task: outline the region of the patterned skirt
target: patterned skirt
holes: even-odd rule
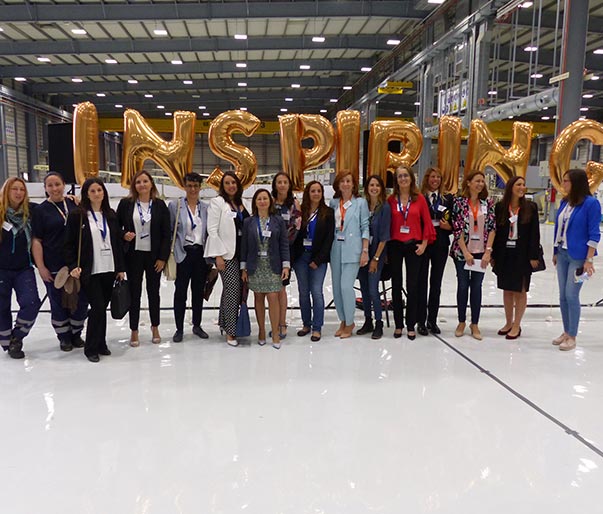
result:
[[[249,287],[252,291],[260,293],[267,293],[280,292],[282,285],[281,275],[273,272],[270,266],[269,257],[258,257],[258,265],[255,271],[252,275],[249,275]]]

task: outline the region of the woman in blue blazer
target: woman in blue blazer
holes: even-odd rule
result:
[[[279,294],[282,287],[282,281],[289,278],[290,264],[290,252],[286,225],[281,216],[275,215],[273,198],[266,189],[258,189],[255,193],[252,200],[252,216],[244,220],[241,244],[241,260],[242,280],[249,283],[249,287],[254,293],[254,299],[257,322],[259,327],[258,344],[262,345],[266,344],[265,325],[265,297],[268,299],[269,313],[272,330],[272,347],[280,349],[280,334],[279,330],[280,310]]]
[[[591,276],[594,272],[593,260],[600,237],[601,205],[591,194],[586,173],[582,170],[574,169],[567,172],[563,178],[563,184],[567,192],[559,207],[555,224],[554,250],[553,263],[557,268],[561,310],[564,332],[552,342],[561,350],[566,351],[575,349],[580,315],[580,302],[579,295],[583,281],[576,281],[575,275],[584,273]]]
[[[370,231],[369,248],[369,265],[359,269],[358,277],[360,282],[365,320],[363,327],[357,331],[357,335],[364,335],[372,332],[371,339],[380,339],[383,334],[383,329],[381,299],[378,287],[385,260],[383,254],[387,242],[390,238],[391,209],[386,199],[386,192],[384,183],[380,176],[372,175],[367,181],[365,189],[365,197],[368,203],[369,211],[369,227]],[[375,314],[375,324],[373,327],[372,310]]]
[[[335,193],[333,198],[330,202],[330,207],[335,211],[335,236],[331,250],[331,264],[333,295],[338,316],[340,320],[340,328],[335,332],[336,337],[347,338],[351,336],[354,328],[355,293],[353,287],[359,268],[367,265],[369,258],[369,210],[365,199],[358,197],[358,180],[350,171],[342,171],[335,179],[333,186]]]

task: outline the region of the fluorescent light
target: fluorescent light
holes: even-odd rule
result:
[[[247,39],[247,35],[245,34],[235,34],[234,37],[235,39],[240,40],[245,40]]]
[[[531,1],[527,1],[521,4],[520,5],[521,8],[528,8],[533,6],[533,2]]]
[[[171,64],[176,65],[182,65],[183,63],[183,61],[179,59],[173,59],[172,61],[171,59]]]
[[[599,80],[600,77],[596,75],[593,75],[590,80]]]
[[[202,105],[198,106],[198,109],[201,110],[205,110],[206,108],[206,106]]]
[[[312,42],[318,43],[322,43],[325,42],[325,37],[319,36],[316,36],[312,37]]]
[[[4,32],[4,29],[0,27],[0,32]]]
[[[322,109],[321,108],[320,113],[326,113],[328,112],[327,109]]]
[[[157,109],[165,109],[165,106],[163,105],[157,105]]]
[[[310,70],[310,65],[300,65],[299,68],[301,70]]]
[[[104,93],[96,93],[96,96],[99,97],[104,97],[107,95]]]
[[[494,96],[497,95],[497,91],[493,90],[489,90],[491,91],[488,91],[488,95]]]
[[[346,90],[352,90],[352,86],[343,86],[343,89]]]
[[[145,98],[153,98],[153,94],[145,94],[145,96],[144,94]]]
[[[436,117],[439,115],[437,114],[439,113],[436,112],[432,113],[433,118],[434,117]]]
[[[118,61],[114,59],[105,59],[105,63],[110,64],[117,64]]]
[[[427,4],[440,4],[444,3],[445,0],[428,0]]]
[[[77,83],[79,83],[83,82],[83,79],[79,78],[71,78],[72,82]]]
[[[183,84],[188,85],[192,85],[193,83],[193,81],[191,80],[183,80]]]
[[[293,98],[291,98],[287,97],[286,99],[285,97],[285,101],[288,102],[293,102]]]
[[[14,81],[22,82],[26,81],[26,78],[22,77],[15,77]]]
[[[246,107],[240,107],[239,110],[246,111],[249,109]]]
[[[129,79],[128,82],[130,84],[137,84],[138,82],[138,80],[134,79]]]
[[[292,86],[290,87],[295,88],[299,88],[301,87],[300,84],[294,84],[296,83],[290,85]]]
[[[75,28],[77,29],[72,29],[71,32],[76,35],[85,35],[87,34],[86,30],[79,28]]]
[[[528,46],[523,49],[523,50],[527,52],[534,52],[538,50],[538,47],[534,46]]]
[[[548,107],[543,107],[542,110],[547,110],[550,108]]]
[[[543,74],[539,73],[535,73],[531,75],[531,78],[538,79],[543,77]]]
[[[280,111],[281,112],[286,112],[289,110],[285,108],[281,108]]]
[[[123,108],[123,105],[121,104],[115,104],[115,108]]]
[[[337,103],[338,101],[338,99],[330,99],[330,101],[329,99],[330,103]]]
[[[247,85],[247,83],[245,82],[238,82],[238,86],[241,87],[246,87]]]
[[[540,118],[545,121],[550,120],[550,117],[548,116],[544,116]]]
[[[594,95],[592,94],[584,94],[583,93],[582,98],[589,99],[594,97]]]
[[[236,67],[239,68],[247,68],[247,64],[245,63],[236,63]]]
[[[396,111],[395,110],[394,115],[400,115],[403,113],[400,111]]]
[[[603,47],[602,49],[598,49],[594,50],[593,54],[599,54],[597,55],[603,54]]]
[[[165,114],[164,112],[165,116],[172,116],[172,113],[170,112],[165,112]]]
[[[416,101],[418,102],[414,102],[415,107],[416,106],[420,106],[421,105],[420,102]]]
[[[588,107],[582,107],[581,106],[580,111],[584,111],[583,112],[590,110],[589,109]]]
[[[387,45],[390,45],[395,46],[399,44],[400,44],[401,41],[397,39],[390,39],[388,40],[387,41]]]
[[[373,69],[370,67],[362,67],[360,71],[365,72],[369,72]]]
[[[157,28],[153,30],[153,33],[158,36],[166,36],[168,35],[168,31],[165,29],[163,29]]]
[[[205,113],[204,111],[203,116],[210,116],[210,113],[206,112]]]
[[[40,62],[49,62],[51,61],[50,58],[42,56],[40,56],[36,59]]]

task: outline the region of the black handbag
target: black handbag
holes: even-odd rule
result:
[[[539,245],[539,248],[538,263],[537,267],[533,269],[533,272],[537,272],[546,270],[546,266],[544,257],[544,253],[542,245]]]
[[[111,298],[111,315],[113,319],[119,320],[124,318],[130,307],[130,292],[127,280],[116,280],[114,283]]]

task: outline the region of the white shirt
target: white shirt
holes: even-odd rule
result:
[[[194,210],[191,210],[187,202],[185,202],[187,210],[184,212],[185,224],[185,237],[184,246],[197,245],[203,245],[203,236],[205,229],[203,226],[203,221],[200,215],[200,201]],[[193,230],[193,223],[195,227]],[[190,222],[192,217],[192,223]]]
[[[559,216],[559,228],[558,232],[554,246],[557,247],[561,245],[562,248],[567,250],[567,231],[569,224],[570,219],[572,214],[574,210],[574,206],[570,206],[568,202],[561,212]]]
[[[111,246],[110,231],[108,223],[106,223],[106,232],[104,240],[100,229],[104,229],[103,219],[105,219],[102,212],[95,212],[96,220],[95,220],[92,212],[89,210],[87,215],[88,219],[92,238],[93,256],[92,275],[97,274],[115,271],[112,247]]]
[[[140,202],[140,211],[138,205],[136,201],[133,212],[133,220],[136,234],[135,243],[135,251],[142,251],[151,252],[151,236],[150,232],[151,216],[150,204],[147,202]],[[143,225],[140,213],[142,210],[142,216],[145,221]]]

